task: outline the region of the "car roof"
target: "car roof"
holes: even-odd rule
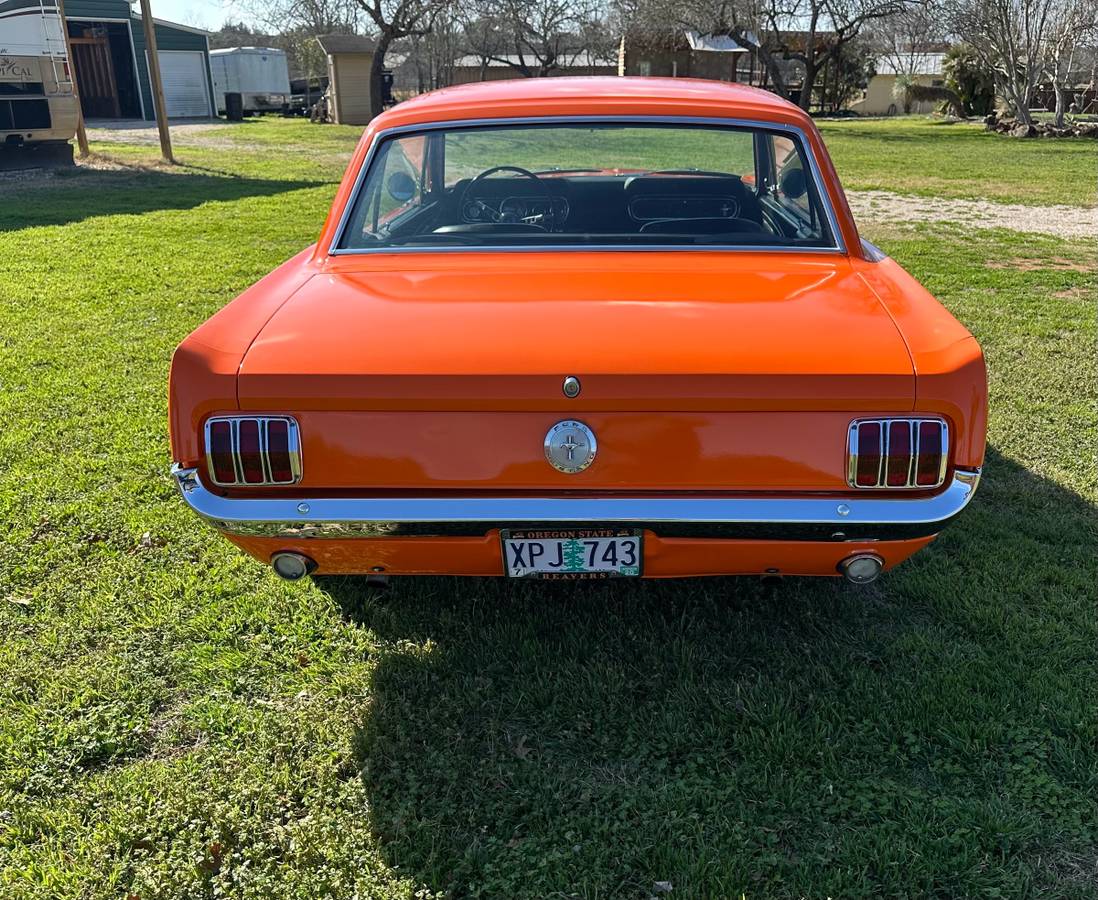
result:
[[[559,116],[670,116],[739,118],[805,127],[810,120],[801,109],[770,92],[739,84],[698,79],[600,76],[594,77],[523,78],[467,84],[428,92],[397,104],[370,123],[372,131],[401,126],[458,119],[513,118]]]
[[[576,76],[483,82],[440,89],[403,101],[371,120],[363,134],[316,247],[318,255],[328,253],[340,219],[376,138],[390,129],[450,122],[533,119],[574,118],[741,120],[746,122],[792,126],[804,132],[807,150],[818,162],[823,182],[838,221],[840,233],[849,252],[859,254],[861,245],[848,205],[820,135],[810,117],[797,106],[769,92],[740,84],[687,78],[609,77]]]

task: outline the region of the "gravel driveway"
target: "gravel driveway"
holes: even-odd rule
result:
[[[949,221],[981,228],[1004,228],[1017,231],[1042,233],[1065,238],[1098,238],[1098,210],[1066,206],[1030,206],[979,201],[908,196],[882,191],[848,191],[847,196],[857,221],[862,224],[925,221]]]

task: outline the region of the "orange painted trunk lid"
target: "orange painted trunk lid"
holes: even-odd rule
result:
[[[335,257],[291,296],[260,330],[239,369],[238,398],[243,410],[555,411],[578,415],[586,411],[733,411],[838,410],[905,411],[914,404],[914,374],[908,350],[890,315],[843,255],[834,254],[678,252],[428,253]],[[582,380],[580,397],[566,399],[560,386],[568,374]]]

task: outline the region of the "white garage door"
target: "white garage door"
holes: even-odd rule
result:
[[[169,118],[203,117],[212,115],[206,75],[205,57],[201,51],[160,51],[159,56],[166,108]]]

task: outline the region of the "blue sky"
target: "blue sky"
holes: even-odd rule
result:
[[[153,17],[212,30],[218,29],[227,18],[241,19],[243,15],[233,8],[232,0],[151,0]]]

